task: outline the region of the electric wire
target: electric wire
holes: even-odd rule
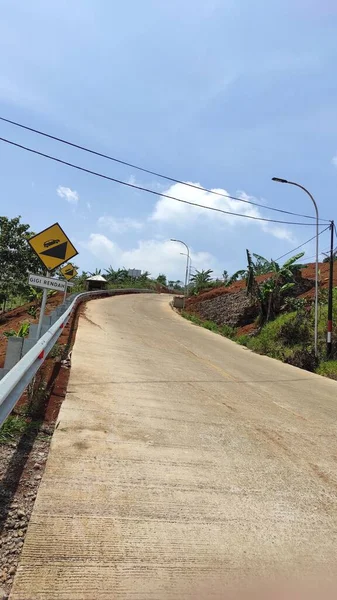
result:
[[[0,137],[0,141],[31,153],[70,167],[75,169],[95,176],[107,180],[111,181],[130,188],[139,190],[157,196],[170,199],[184,204],[194,206],[215,212],[257,221],[300,226],[308,226],[312,227],[313,223],[294,222],[271,219],[238,213],[196,203],[185,200],[135,184],[117,179],[107,175],[94,171],[64,160],[17,143],[2,137]],[[326,223],[320,223],[323,227]]]
[[[309,239],[293,249],[279,257],[275,260],[277,261],[283,258],[304,246],[305,245],[316,239],[316,235],[315,235]],[[330,225],[324,229],[320,231],[318,235],[320,235],[326,231],[330,228]]]
[[[0,120],[25,130],[30,131],[44,137],[48,138],[89,153],[138,170],[157,177],[195,189],[204,191],[207,193],[241,202],[262,208],[294,216],[311,219],[315,219],[316,217],[312,215],[307,215],[293,212],[278,208],[273,207],[241,198],[205,188],[200,188],[199,186],[192,183],[183,181],[136,165],[109,155],[105,154],[75,143],[20,123],[0,116]],[[320,219],[323,221],[328,221],[325,219]]]

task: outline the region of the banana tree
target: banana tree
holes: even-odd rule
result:
[[[294,277],[301,265],[295,264],[305,253],[300,253],[289,259],[281,266],[273,259],[269,263],[268,279],[262,282],[256,281],[256,265],[253,261],[249,250],[247,250],[247,259],[248,263],[246,275],[246,279],[247,295],[250,295],[257,303],[259,307],[260,319],[261,323],[268,321],[276,315],[280,310],[282,297],[295,285]],[[261,261],[267,261],[258,255],[253,255]]]

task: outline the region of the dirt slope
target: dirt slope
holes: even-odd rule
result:
[[[254,308],[246,294],[246,283],[244,279],[236,282],[228,287],[221,287],[209,290],[203,293],[189,299],[187,303],[187,309],[200,315],[202,318],[211,320],[215,322],[219,325],[227,324],[231,326],[240,328],[240,332],[244,333],[246,327],[250,328],[250,325],[256,316]],[[301,270],[301,275],[304,282],[298,288],[298,297],[314,298],[315,263],[309,263],[306,267]],[[320,283],[320,287],[324,289],[328,289],[329,273],[329,263],[319,263]],[[257,281],[261,282],[269,278],[269,274],[257,276]],[[337,286],[337,265],[334,270],[334,286]]]

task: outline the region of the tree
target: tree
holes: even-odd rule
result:
[[[261,323],[268,321],[276,315],[280,310],[282,298],[287,291],[294,287],[295,283],[295,276],[301,265],[295,264],[304,254],[304,252],[300,253],[289,259],[281,267],[276,261],[272,260],[269,263],[269,277],[262,282],[258,282],[256,278],[257,274],[255,269],[256,265],[253,261],[249,251],[247,248],[247,262],[246,281],[247,295],[249,295],[258,303]],[[260,264],[264,261],[269,262],[259,256]]]
[[[159,274],[156,280],[158,283],[164,286],[167,286],[167,279],[165,274]]]
[[[96,268],[94,272],[89,272],[89,276],[94,276],[101,275],[102,273],[101,271],[103,270]]]
[[[243,278],[245,276],[246,272],[245,270],[238,270],[229,278],[225,285],[227,288],[238,280]]]
[[[214,272],[210,269],[207,270],[202,270],[200,271],[196,270],[196,272],[192,275],[190,280],[193,285],[195,294],[196,293],[198,293],[202,290],[208,287],[212,279],[210,275]]]
[[[223,283],[226,285],[229,279],[229,275],[227,270],[224,270],[222,275]]]
[[[27,280],[29,271],[41,275],[44,271],[44,267],[29,245],[27,240],[34,235],[28,224],[21,223],[21,216],[11,219],[4,217],[0,217],[0,300],[5,304],[10,296],[22,295],[24,296],[29,293],[30,287]]]

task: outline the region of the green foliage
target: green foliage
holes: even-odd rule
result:
[[[225,287],[228,287],[234,283],[238,280],[243,278],[245,276],[246,272],[245,270],[238,270],[229,278],[225,284]]]
[[[323,376],[336,380],[337,380],[337,360],[331,360],[323,362],[316,368],[316,373]]]
[[[55,343],[55,344],[51,350],[48,355],[48,358],[57,358],[62,356],[65,350],[66,345],[58,344],[60,343]]]
[[[210,268],[209,270],[203,270],[199,271],[197,270],[191,277],[190,281],[193,287],[192,290],[194,294],[197,294],[209,286],[212,280],[211,276],[213,272]]]
[[[218,326],[215,322],[208,320],[204,320],[196,315],[183,310],[180,314],[185,318],[197,325],[228,338],[233,339],[236,335],[236,330],[233,328],[227,325]]]
[[[289,311],[297,311],[303,313],[304,309],[308,306],[308,300],[304,298],[300,298],[292,297],[289,296],[285,298],[284,304],[284,308]]]
[[[241,334],[243,335],[238,335],[235,339],[235,340],[239,345],[248,346],[249,340],[252,338],[246,334]]]
[[[165,274],[159,274],[156,280],[158,283],[164,286],[167,286],[167,279]]]
[[[259,308],[259,320],[261,324],[274,318],[280,312],[282,300],[285,294],[295,285],[294,278],[300,266],[294,263],[305,254],[300,253],[289,259],[281,266],[274,260],[269,261],[258,255],[253,255],[257,257],[258,263],[254,263],[251,254],[247,248],[247,272],[246,279],[247,295],[250,295],[253,301],[256,302]],[[264,282],[258,282],[256,278],[262,268],[263,272],[267,268],[270,275]]]
[[[38,431],[41,425],[41,421],[32,420],[23,415],[15,415],[13,414],[8,417],[0,429],[0,444],[10,444],[14,442],[19,439],[23,434],[27,434]]]
[[[204,328],[217,333],[220,331],[218,325],[211,321],[207,320],[202,322],[202,325]]]
[[[29,225],[20,222],[21,217],[17,217],[12,219],[2,216],[0,220],[0,301],[5,305],[9,297],[27,294],[30,287],[27,281],[29,272],[40,274],[43,268],[42,264],[30,247],[27,240],[34,234],[29,229]]]
[[[15,329],[8,330],[3,332],[3,335],[8,338],[9,337],[27,337],[29,333],[30,325],[30,323],[26,322],[20,326],[20,327],[18,331],[13,330]]]
[[[21,416],[15,415],[10,415],[6,420],[0,429],[0,443],[5,444],[11,443],[15,439],[26,430],[27,426],[27,420]]]
[[[231,339],[234,339],[236,336],[236,329],[228,325],[224,324],[225,325],[219,326],[219,330],[220,334]]]
[[[35,319],[37,315],[37,307],[35,306],[31,306],[27,309],[27,313]]]

